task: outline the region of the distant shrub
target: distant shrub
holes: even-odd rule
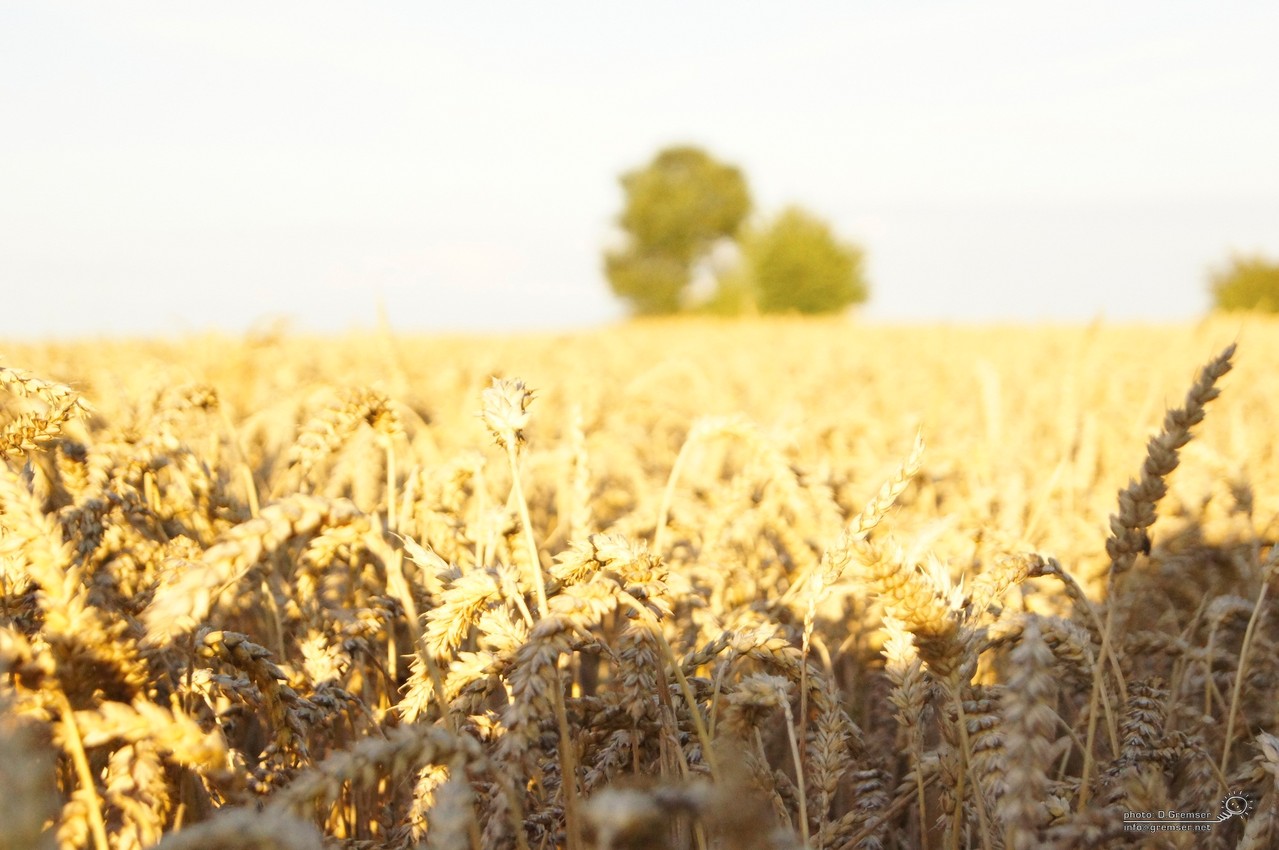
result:
[[[1279,264],[1273,263],[1258,255],[1235,255],[1226,267],[1213,270],[1210,274],[1210,290],[1214,300],[1214,308],[1227,311],[1253,311],[1271,313],[1279,313]]]
[[[855,245],[841,241],[825,221],[797,207],[790,207],[764,226],[746,233],[741,241],[742,261],[740,268],[721,281],[721,287],[741,297],[749,294],[759,312],[812,314],[833,313],[867,300],[869,291],[863,270],[863,251]]]

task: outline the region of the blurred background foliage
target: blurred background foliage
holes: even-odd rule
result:
[[[798,207],[791,206],[762,227],[748,230],[742,240],[741,282],[737,284],[755,297],[759,311],[765,313],[799,312],[805,314],[831,313],[867,300],[869,289],[863,273],[863,253],[857,245],[839,240],[826,222]]]
[[[681,146],[664,149],[644,168],[624,174],[620,179],[627,200],[618,222],[626,237],[626,246],[605,254],[605,272],[614,293],[629,302],[634,313],[644,315],[677,313],[681,308],[696,265],[707,258],[718,241],[734,237],[753,206],[745,178],[738,168],[721,163],[696,147]]]
[[[1236,255],[1224,266],[1210,272],[1209,282],[1214,306],[1223,311],[1250,311],[1270,313],[1279,313],[1279,263],[1272,262],[1259,255]]]
[[[627,302],[633,315],[647,316],[695,313],[725,317],[764,314],[837,314],[869,300],[870,292],[863,248],[836,233],[825,219],[795,204],[770,217],[755,216],[750,188],[742,170],[693,145],[677,145],[660,150],[648,164],[620,176],[625,202],[617,220],[623,243],[604,252],[604,272],[613,294]],[[1224,264],[1207,273],[1212,310],[1279,313],[1279,264],[1257,254],[1235,254]]]
[[[727,316],[760,313],[832,314],[867,300],[869,293],[861,248],[838,237],[823,219],[795,205],[766,221],[751,222],[752,203],[749,187],[741,170],[694,146],[677,146],[661,150],[647,166],[624,174],[620,179],[626,202],[617,222],[625,237],[623,246],[605,251],[604,272],[614,294],[628,302],[635,315],[668,315],[684,311]],[[709,282],[709,292],[699,292],[701,282]]]

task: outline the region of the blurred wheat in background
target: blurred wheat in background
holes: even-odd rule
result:
[[[1279,840],[1279,625],[1268,615],[1275,572],[1279,326],[1257,319],[1243,333],[1219,320],[1182,328],[874,328],[833,320],[647,323],[573,335],[418,339],[385,335],[8,345],[0,384],[0,846],[31,848],[794,848],[1271,847]],[[1198,832],[1126,832],[1125,814],[1216,813],[1229,794],[1252,807]]]

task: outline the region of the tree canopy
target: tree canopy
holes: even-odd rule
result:
[[[734,237],[751,209],[751,200],[745,177],[738,168],[719,162],[698,147],[680,146],[663,149],[646,167],[625,174],[619,179],[627,199],[618,221],[627,238],[625,246],[605,254],[605,273],[614,293],[630,302],[635,311],[642,314],[674,313],[681,309],[686,288],[692,279],[695,265],[707,256],[718,240]]]
[[[1209,286],[1216,308],[1227,311],[1255,311],[1273,313],[1279,312],[1279,264],[1271,262],[1258,255],[1235,255],[1226,266],[1212,271],[1209,277]]]
[[[661,150],[647,166],[621,175],[626,204],[617,221],[625,236],[625,244],[604,254],[604,271],[613,292],[629,302],[634,313],[642,315],[670,314],[689,309],[721,315],[791,312],[813,314],[837,312],[867,299],[869,291],[863,268],[863,253],[858,246],[840,240],[825,221],[794,205],[767,222],[745,225],[752,206],[746,179],[737,167],[720,162],[697,147],[677,146]],[[709,270],[716,286],[712,293],[701,292],[701,279]],[[738,261],[725,260],[724,249]],[[699,284],[689,291],[696,276]]]
[[[799,312],[805,315],[836,312],[868,298],[869,290],[863,271],[863,252],[856,246],[839,240],[825,221],[793,205],[761,228],[748,231],[742,240],[742,280],[731,281],[731,286],[744,289],[753,296],[757,309],[763,313]]]

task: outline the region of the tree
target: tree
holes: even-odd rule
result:
[[[728,292],[750,292],[758,310],[763,313],[799,312],[805,314],[832,313],[868,299],[869,291],[863,269],[863,253],[859,247],[839,240],[825,222],[797,207],[790,207],[762,228],[746,233],[741,241],[742,259],[740,269],[721,280],[721,288]]]
[[[719,162],[697,147],[681,146],[664,149],[645,168],[624,174],[619,180],[626,195],[625,207],[617,221],[628,237],[625,247],[605,254],[605,272],[614,293],[631,302],[634,311],[641,314],[676,313],[683,305],[683,296],[697,264],[707,256],[718,240],[733,237],[750,211],[751,201],[746,181],[740,169]]]
[[[669,255],[658,252],[647,252],[634,246],[623,251],[607,253],[605,259],[605,273],[615,294],[630,301],[635,312],[646,315],[673,314],[682,308],[682,295],[691,278],[690,266]]]
[[[1279,312],[1279,264],[1272,263],[1258,255],[1247,256],[1235,255],[1226,267],[1210,272],[1210,290],[1216,308],[1227,311],[1256,311],[1272,313]]]

